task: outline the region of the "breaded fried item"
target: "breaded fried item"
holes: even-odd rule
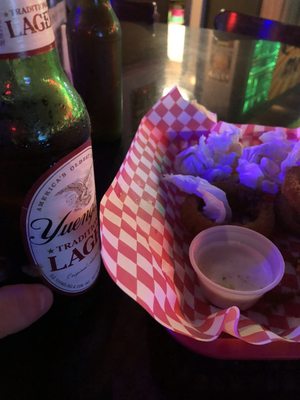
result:
[[[288,199],[281,193],[276,201],[276,205],[275,209],[277,218],[281,228],[282,227],[287,231],[295,235],[300,235],[300,213],[292,208]]]
[[[286,173],[284,181],[282,185],[281,191],[276,202],[276,207],[275,207],[277,218],[281,226],[285,228],[289,232],[295,235],[300,235],[300,166],[295,166],[288,169]]]
[[[281,192],[289,204],[292,209],[296,212],[300,209],[300,166],[295,166],[290,168],[286,171],[286,172],[284,181],[282,187]],[[300,215],[300,210],[299,213]]]
[[[232,218],[229,224],[242,226],[258,232],[270,238],[273,231],[275,223],[274,200],[274,196],[255,190],[246,187],[240,184],[230,181],[224,181],[215,185],[225,191],[232,213]],[[190,233],[194,236],[203,230],[217,225],[216,223],[205,216],[202,210],[204,204],[203,200],[193,195],[188,195],[183,203],[181,207],[181,213],[182,223]]]
[[[184,226],[187,230],[192,236],[196,236],[200,232],[205,229],[218,225],[216,223],[205,216],[202,211],[204,204],[203,200],[195,195],[187,195],[181,206],[180,212],[181,214],[181,219]]]
[[[245,227],[258,232],[268,237],[270,237],[274,229],[275,223],[275,217],[274,204],[275,196],[258,190],[249,188],[236,182],[228,181],[223,181],[218,184],[218,187],[225,191],[230,206],[232,210],[232,217],[231,224]]]

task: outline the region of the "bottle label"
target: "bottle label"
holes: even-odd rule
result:
[[[27,250],[34,266],[39,266],[42,277],[55,288],[66,293],[74,294],[87,290],[94,282],[98,275],[100,267],[100,248],[97,207],[95,190],[92,151],[91,145],[89,141],[56,164],[51,168],[36,183],[26,198],[22,214],[22,226]]]
[[[32,55],[44,52],[54,47],[55,39],[50,19],[46,0],[0,0],[0,58],[12,58],[19,57],[21,53]]]

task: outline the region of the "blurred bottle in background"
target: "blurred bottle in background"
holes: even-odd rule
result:
[[[122,78],[121,29],[119,21],[109,1],[105,0],[68,0],[67,33],[73,83],[86,105],[90,116],[92,128],[92,139],[94,144],[106,142],[113,142],[120,139],[122,130]]]

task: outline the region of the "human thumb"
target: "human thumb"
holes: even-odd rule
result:
[[[53,302],[53,296],[51,290],[40,284],[18,284],[16,285],[11,285],[5,286],[0,289],[0,339],[6,336],[19,331],[29,326],[49,310]]]

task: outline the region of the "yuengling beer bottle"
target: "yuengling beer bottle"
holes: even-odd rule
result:
[[[100,263],[98,224],[89,118],[83,102],[68,80],[61,66],[55,46],[46,0],[1,0],[0,5],[0,211],[0,268],[2,281],[7,282],[22,269],[36,274],[53,288],[62,293],[78,294],[87,290],[95,281],[99,273]]]

